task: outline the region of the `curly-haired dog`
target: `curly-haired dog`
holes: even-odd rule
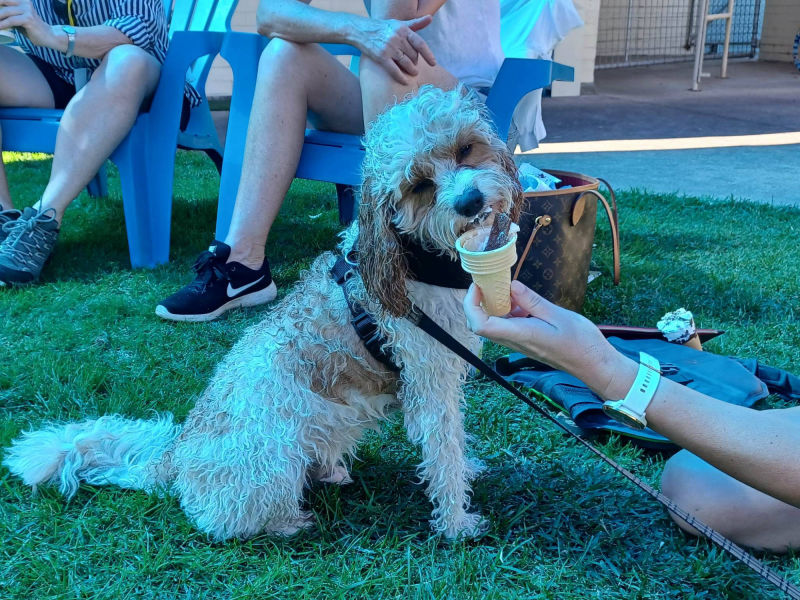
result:
[[[174,425],[171,415],[148,421],[111,416],[24,433],[7,452],[4,464],[28,484],[56,483],[67,497],[75,494],[80,481],[175,494],[193,523],[216,539],[245,538],[261,532],[288,534],[308,525],[311,516],[302,510],[303,490],[312,478],[342,483],[348,480],[345,464],[366,428],[373,428],[394,407],[403,410],[408,437],[422,448],[420,471],[433,506],[433,528],[449,537],[479,534],[483,526],[479,514],[469,513],[471,464],[465,457],[465,437],[461,407],[466,364],[404,317],[415,304],[465,345],[477,351],[479,340],[467,327],[461,306],[464,290],[418,281],[407,248],[415,246],[425,260],[455,262],[454,241],[466,230],[490,219],[494,210],[515,214],[521,195],[513,159],[488,122],[480,104],[460,90],[446,92],[429,87],[378,117],[365,139],[366,154],[359,220],[343,234],[342,251],[347,256],[357,243],[361,271],[348,286],[353,298],[373,316],[399,371],[391,370],[369,354],[351,324],[351,314],[342,290],[329,273],[336,258],[331,252],[318,257],[300,283],[263,321],[250,328],[219,365],[212,380],[183,425]]]

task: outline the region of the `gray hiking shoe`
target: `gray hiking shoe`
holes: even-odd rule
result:
[[[0,244],[0,282],[22,284],[33,282],[37,280],[45,263],[50,256],[56,243],[59,231],[54,209],[48,209],[41,213],[30,207],[25,209],[19,218],[3,224],[3,231],[7,238]]]
[[[13,209],[3,209],[3,205],[0,205],[0,245],[4,241],[7,235],[3,227],[6,223],[17,220],[22,214],[20,211]]]

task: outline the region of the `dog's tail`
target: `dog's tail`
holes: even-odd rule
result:
[[[69,498],[75,494],[81,480],[93,485],[115,484],[125,488],[153,491],[165,488],[168,469],[159,468],[162,457],[180,432],[180,426],[174,425],[172,415],[165,415],[150,421],[126,419],[114,414],[76,424],[55,425],[36,431],[24,432],[6,452],[3,463],[10,471],[35,488],[42,483],[58,484],[60,491]]]

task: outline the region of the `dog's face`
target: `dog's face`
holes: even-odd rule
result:
[[[390,313],[398,316],[406,313],[410,305],[405,295],[405,279],[407,268],[398,234],[404,234],[416,239],[425,249],[456,257],[455,242],[458,236],[473,227],[490,224],[495,212],[506,212],[517,221],[522,197],[515,164],[505,145],[498,137],[488,119],[483,104],[460,88],[448,92],[426,85],[413,98],[386,111],[375,120],[365,139],[366,153],[363,170],[364,179],[359,214],[359,245],[361,252],[361,273],[368,291],[378,298]]]

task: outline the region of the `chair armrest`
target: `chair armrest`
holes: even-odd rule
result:
[[[320,43],[320,45],[332,55],[343,55],[360,56],[360,50],[354,46],[346,44]]]
[[[0,119],[26,120],[35,121],[59,121],[63,115],[64,111],[60,109],[26,108],[0,108]]]
[[[172,36],[166,57],[161,72],[160,80],[151,104],[150,113],[157,115],[175,115],[179,121],[181,110],[187,71],[197,58],[207,55],[215,55],[219,53],[225,36],[225,32],[188,31],[177,31]],[[200,88],[199,93],[204,97],[205,91]]]
[[[517,58],[506,58],[501,67],[488,95],[486,103],[498,132],[503,139],[507,138],[514,110],[521,99],[531,91],[546,87],[556,80],[565,81],[574,81],[574,68],[548,60]]]

